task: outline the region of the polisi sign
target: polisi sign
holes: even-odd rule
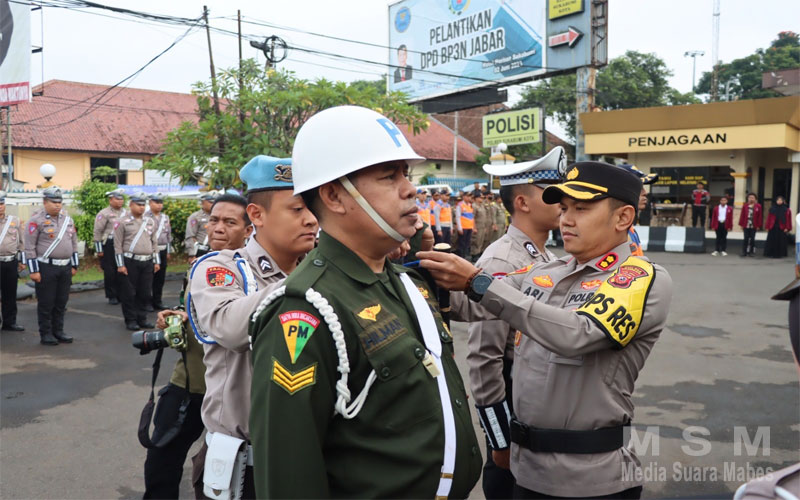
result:
[[[483,116],[483,147],[495,146],[501,143],[510,145],[540,142],[541,122],[541,108],[530,108],[526,109],[487,115]]]

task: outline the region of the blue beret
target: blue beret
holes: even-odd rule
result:
[[[258,155],[249,161],[239,172],[240,177],[247,186],[247,191],[251,192],[263,190],[289,189],[293,189],[292,169],[291,166],[292,162],[291,158],[277,158],[264,155]]]

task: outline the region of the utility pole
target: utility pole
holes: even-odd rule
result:
[[[11,107],[10,105],[6,107],[6,117],[7,121],[6,126],[7,148],[7,159],[6,163],[7,167],[7,182],[6,189],[9,193],[13,186],[12,182],[13,176],[13,167],[12,146],[11,123]]]
[[[684,57],[691,57],[693,60],[692,84],[691,88],[693,93],[697,92],[696,91],[695,81],[696,57],[699,56],[704,56],[704,51],[696,50],[693,50],[684,52]]]
[[[711,93],[711,101],[718,101],[718,92],[719,48],[720,24],[720,0],[714,0],[712,22],[712,61],[713,67]]]
[[[216,78],[211,42],[210,29],[208,18],[208,11],[207,6],[204,6],[203,17],[206,29],[210,64],[210,69],[212,84],[212,91],[214,102],[215,113],[219,116],[220,112]]]
[[[546,131],[546,111],[545,104],[542,104],[540,112],[542,116],[541,119],[541,135],[542,133],[541,142],[541,156],[544,156],[546,153],[547,140]]]
[[[585,137],[582,123],[580,119],[580,114],[590,112],[594,107],[594,94],[597,68],[589,66],[585,66],[577,68],[576,79],[576,119],[576,161],[585,161],[591,159],[585,152]]]
[[[457,176],[457,161],[458,139],[458,123],[459,113],[460,112],[456,111],[454,121],[454,130],[453,153],[453,159],[452,163],[453,171],[453,177],[456,178]]]
[[[238,77],[239,85],[239,97],[241,98],[243,91],[243,74],[242,61],[243,57],[242,46],[241,14],[241,10],[237,10],[238,37],[239,65],[239,73]],[[240,123],[244,123],[244,110],[240,108],[239,119],[240,117]]]

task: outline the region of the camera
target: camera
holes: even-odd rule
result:
[[[181,315],[172,315],[165,318],[168,325],[164,330],[146,331],[143,330],[132,333],[131,338],[133,347],[140,350],[140,354],[144,355],[154,350],[169,347],[181,351],[186,350],[186,338],[183,330],[182,319]]]

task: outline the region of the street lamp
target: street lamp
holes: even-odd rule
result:
[[[45,178],[46,182],[36,187],[43,189],[47,188],[55,184],[51,182],[51,178],[55,176],[56,172],[56,167],[51,164],[47,163],[42,165],[39,170],[41,176]]]
[[[692,57],[693,61],[692,84],[692,92],[695,93],[695,80],[696,58],[698,56],[704,56],[704,51],[696,50],[691,51],[686,51],[683,57]]]

